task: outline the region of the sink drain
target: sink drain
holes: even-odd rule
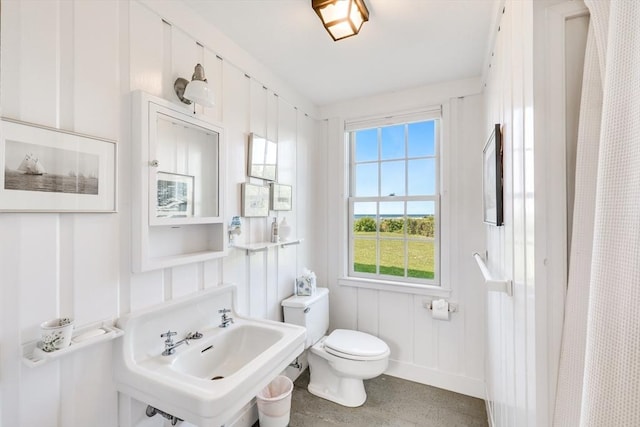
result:
[[[217,380],[223,379],[225,377],[223,376],[215,376],[211,378],[212,381]]]

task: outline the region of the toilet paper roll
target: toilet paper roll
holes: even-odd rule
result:
[[[432,300],[432,315],[434,319],[441,320],[449,320],[449,305],[447,301],[443,299],[437,300]]]

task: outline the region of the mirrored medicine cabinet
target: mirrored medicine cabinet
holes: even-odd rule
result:
[[[143,92],[133,92],[132,120],[133,152],[132,176],[135,181],[132,192],[133,220],[133,271],[145,271],[205,260],[226,255],[223,213],[223,128],[201,116],[196,117],[189,109]]]

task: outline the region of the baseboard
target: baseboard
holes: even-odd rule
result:
[[[443,389],[470,396],[482,399],[485,399],[485,381],[444,372],[429,368],[408,363],[390,360],[385,374]]]
[[[490,427],[494,427],[496,425],[495,423],[493,411],[493,402],[490,395],[489,391],[485,386],[485,404],[488,420],[488,422]]]

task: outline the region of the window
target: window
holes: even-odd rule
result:
[[[382,124],[347,125],[350,163],[349,174],[349,276],[415,284],[438,285],[439,281],[439,140],[440,115],[424,114],[392,120],[386,119]]]

